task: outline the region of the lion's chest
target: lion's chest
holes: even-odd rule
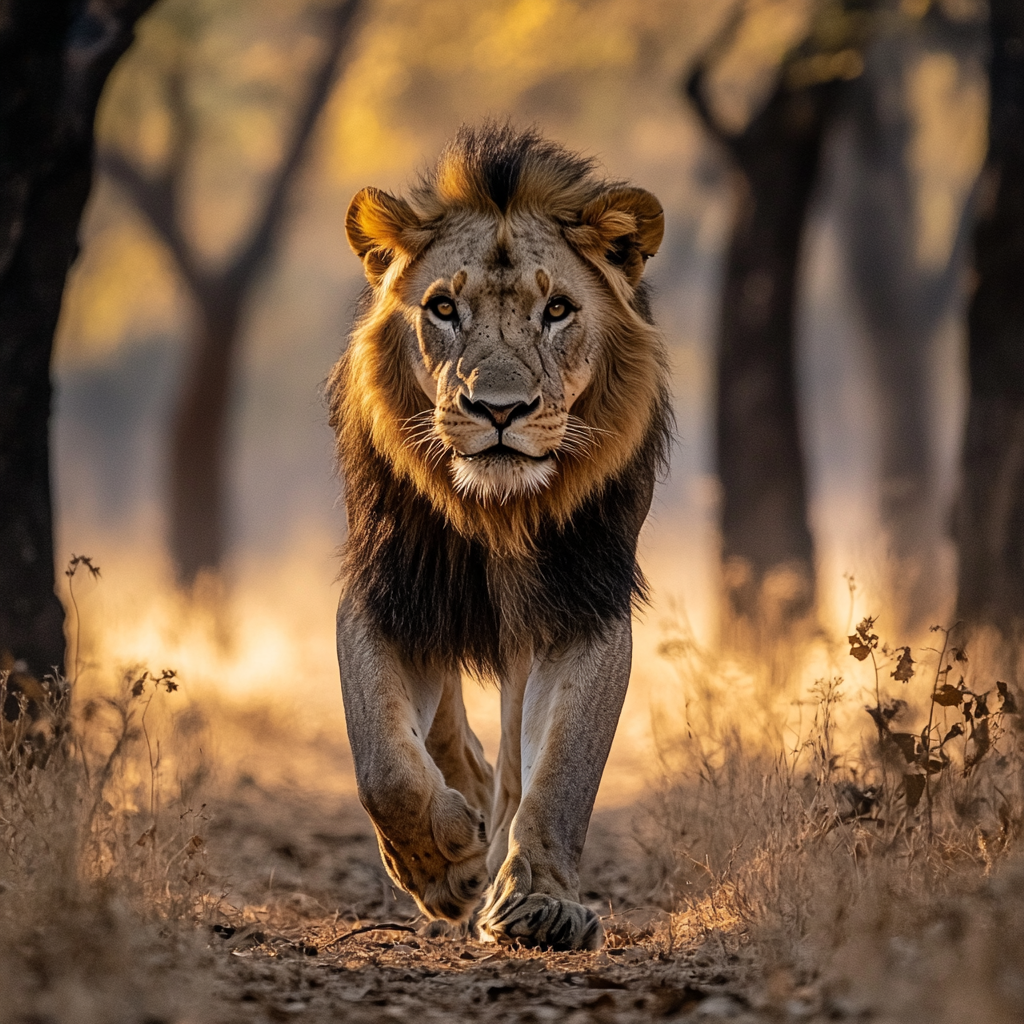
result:
[[[376,515],[357,515],[346,550],[346,583],[357,590],[377,630],[411,658],[427,658],[455,667],[466,667],[486,673],[498,673],[517,651],[549,649],[600,635],[611,620],[629,615],[632,601],[644,597],[644,583],[635,559],[637,533],[650,501],[650,488],[625,479],[614,483],[580,509],[563,528],[550,524],[540,529],[534,554],[528,558],[499,557],[481,543],[461,536],[423,500],[411,494],[387,510],[378,505]]]

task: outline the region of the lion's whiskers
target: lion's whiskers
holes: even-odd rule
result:
[[[420,411],[413,415],[402,420],[401,422],[403,427],[407,428],[411,425],[433,425],[435,415],[435,411],[432,407]]]
[[[613,431],[592,427],[578,417],[570,415],[567,420],[562,441],[559,447],[555,452],[556,456],[561,453],[581,458],[589,456],[599,444],[599,434],[605,434],[612,435]]]
[[[403,420],[403,425],[406,429],[406,442],[409,447],[419,451],[431,469],[436,468],[447,452],[448,446],[438,434],[434,408],[429,408]]]

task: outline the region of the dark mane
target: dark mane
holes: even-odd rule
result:
[[[494,209],[503,215],[515,209],[548,205],[546,201],[560,193],[572,194],[572,205],[578,204],[580,195],[595,195],[608,184],[595,177],[596,160],[572,152],[544,138],[533,129],[519,130],[506,123],[488,122],[480,126],[463,126],[442,151],[435,166],[423,173],[412,191],[413,201],[429,210],[440,198],[448,208],[460,204],[485,210]]]

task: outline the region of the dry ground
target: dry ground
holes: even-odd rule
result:
[[[40,792],[26,794],[30,811],[15,836],[21,867],[0,875],[0,1018],[1,1024],[226,1024],[269,1021],[632,1021],[726,1019],[751,1022],[864,1020],[921,1024],[1018,1024],[1024,1017],[1024,867],[1018,858],[962,844],[924,845],[908,860],[888,853],[876,820],[809,833],[798,812],[806,797],[766,762],[735,762],[732,783],[651,794],[648,801],[597,810],[581,869],[583,898],[604,915],[608,942],[600,953],[564,954],[483,945],[467,937],[431,936],[408,897],[395,891],[384,873],[368,820],[351,793],[348,753],[335,738],[326,749],[315,738],[291,748],[305,763],[289,777],[288,742],[262,719],[231,726],[221,715],[220,725],[250,732],[249,752],[213,773],[181,804],[167,798],[155,839],[145,837],[146,812],[102,808],[111,839],[85,871],[62,859],[61,823],[76,816],[65,796],[49,801],[52,767],[33,775]],[[146,776],[124,766],[124,792],[146,799]],[[709,870],[717,855],[707,839],[725,842],[725,868]],[[118,820],[125,824],[120,847],[114,839]],[[104,862],[108,880],[94,881]],[[80,844],[64,852],[81,858]],[[706,848],[704,865],[692,855]]]
[[[608,944],[597,953],[561,954],[480,944],[468,936],[435,935],[384,873],[368,819],[358,804],[337,694],[321,705],[290,692],[232,702],[214,690],[130,671],[91,700],[78,696],[70,736],[43,771],[17,764],[20,739],[8,731],[0,758],[0,1024],[227,1024],[270,1021],[595,1021],[610,1024],[649,1020],[870,1021],[885,1024],[1022,1024],[1024,1010],[1024,691],[1012,689],[1013,710],[985,671],[967,670],[975,694],[987,687],[992,726],[969,741],[957,735],[955,757],[934,772],[925,795],[908,802],[908,737],[919,732],[944,674],[893,682],[902,649],[889,652],[877,678],[911,703],[898,712],[884,744],[863,708],[873,689],[835,678],[773,692],[771,680],[699,657],[680,639],[667,654],[691,665],[654,719],[656,737],[640,742],[642,714],[629,712],[620,731],[581,864],[582,898],[604,917]],[[800,726],[770,732],[777,705]],[[673,725],[671,701],[686,714]]]
[[[645,854],[631,837],[633,810],[599,813],[592,826],[582,871],[583,897],[605,915],[609,941],[605,950],[591,954],[554,954],[484,945],[469,938],[429,937],[409,897],[395,891],[383,871],[367,816],[349,800],[263,788],[244,776],[229,797],[211,809],[209,870],[212,876],[236,879],[209,934],[210,964],[217,977],[206,1018],[221,1021],[307,1020],[510,1021],[593,1020],[623,1022],[670,1019],[691,1014],[756,1019],[741,981],[740,958],[717,941],[710,950],[696,945],[670,947],[664,913],[649,905],[640,909],[651,880]],[[358,928],[382,923],[399,927],[354,933]]]

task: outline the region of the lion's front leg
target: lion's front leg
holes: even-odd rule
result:
[[[603,929],[597,914],[579,903],[578,868],[592,809],[628,684],[631,654],[630,622],[618,621],[601,640],[580,644],[552,658],[536,661],[526,680],[519,715],[513,698],[508,705],[511,713],[503,717],[502,743],[519,746],[522,796],[508,826],[507,853],[490,888],[478,922],[483,938],[560,949],[594,949],[602,945]],[[509,790],[511,779],[499,783]]]
[[[490,823],[494,791],[494,773],[485,756],[482,745],[470,727],[466,714],[460,674],[453,672],[444,674],[441,698],[425,741],[426,750],[441,771],[448,786],[462,793],[470,805],[483,813],[487,827],[487,835],[491,835]]]
[[[360,799],[374,824],[384,864],[394,881],[412,895],[426,915],[456,921],[466,919],[476,904],[487,880],[486,860],[487,846],[486,813],[489,809],[489,767],[474,755],[464,714],[451,707],[457,693],[461,709],[460,681],[441,671],[418,670],[403,660],[385,641],[374,635],[353,602],[343,597],[338,614],[338,654],[347,725]],[[433,747],[445,771],[430,756]]]

